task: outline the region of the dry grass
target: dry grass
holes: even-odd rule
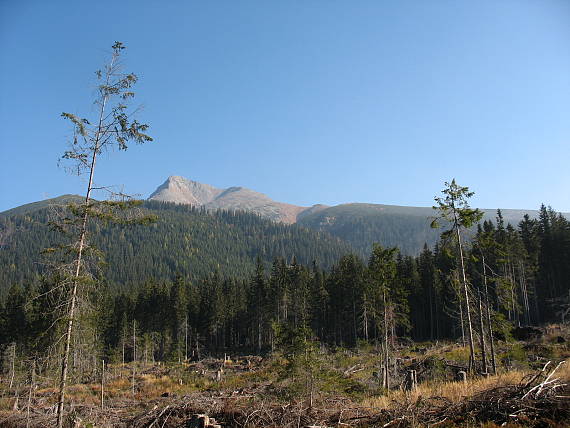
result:
[[[501,373],[495,376],[473,378],[465,382],[434,381],[421,384],[413,391],[409,392],[401,390],[394,390],[385,395],[364,399],[362,404],[367,407],[382,409],[390,408],[396,405],[400,406],[405,403],[415,403],[422,398],[433,397],[443,398],[454,404],[458,403],[483,391],[491,389],[500,386],[518,385],[525,377],[534,372],[519,370],[512,370],[512,371]],[[570,382],[570,359],[560,366],[555,376],[564,380]]]

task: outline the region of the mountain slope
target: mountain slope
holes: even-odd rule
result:
[[[273,201],[264,194],[248,189],[241,187],[232,187],[227,189],[215,199],[204,206],[209,209],[220,209],[250,211],[275,221],[279,221],[290,224],[295,223],[298,213],[306,208]]]
[[[178,274],[196,279],[218,272],[223,276],[244,277],[252,273],[258,256],[269,266],[275,257],[281,257],[289,261],[295,256],[300,263],[309,265],[315,260],[322,268],[329,268],[343,255],[353,250],[349,245],[325,232],[314,231],[299,226],[274,222],[246,212],[210,211],[186,205],[149,201],[144,204],[143,211],[158,215],[157,223],[145,226],[93,226],[90,235],[95,246],[104,252],[107,265],[105,279],[118,286],[138,285],[149,278],[172,279]],[[42,208],[32,212],[0,217],[0,293],[12,284],[30,282],[45,270],[40,255],[41,250],[58,244],[63,237],[50,229],[47,224],[50,218],[50,208]]]
[[[68,194],[57,197],[43,200],[26,204],[1,212],[0,211],[0,216],[8,216],[31,213],[35,212],[41,209],[46,208],[50,206],[64,206],[72,202],[77,203],[84,201],[84,197],[77,195]]]
[[[388,205],[352,203],[325,208],[315,212],[306,214],[299,217],[298,224],[319,231],[325,231],[348,242],[364,257],[371,252],[372,244],[376,242],[388,247],[397,246],[404,254],[417,255],[426,242],[430,247],[436,243],[442,231],[441,229],[432,229],[430,225],[435,213],[432,208],[424,207],[411,207]],[[532,218],[538,217],[538,210],[514,210],[506,209],[501,211],[506,224],[510,223],[516,226],[526,213]],[[483,220],[494,220],[496,216],[496,210],[485,209]]]

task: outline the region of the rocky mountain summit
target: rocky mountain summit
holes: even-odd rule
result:
[[[171,202],[201,206],[207,204],[212,201],[221,194],[224,190],[215,188],[213,186],[186,179],[180,176],[171,176],[150,195],[149,199],[167,202]]]
[[[178,176],[171,176],[150,195],[149,199],[153,200],[186,204],[197,206],[203,206],[208,209],[240,210],[253,212],[276,221],[287,223],[295,223],[302,212],[318,210],[317,206],[309,207],[303,207],[274,201],[266,195],[243,187],[232,187],[225,189],[216,188],[210,185],[197,182]]]

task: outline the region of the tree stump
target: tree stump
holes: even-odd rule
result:
[[[221,428],[221,425],[217,424],[216,420],[214,418],[210,418],[208,415],[202,414],[195,414],[188,420],[186,424],[186,428]]]
[[[217,370],[215,376],[215,381],[217,382],[221,382],[223,373],[223,368],[222,370],[221,368]]]
[[[206,428],[209,424],[209,418],[207,415],[201,414],[196,414],[191,417],[191,419],[187,421],[186,427],[189,428]]]
[[[408,391],[411,391],[417,388],[417,374],[416,370],[409,370],[406,372],[406,376],[404,382],[404,389]]]

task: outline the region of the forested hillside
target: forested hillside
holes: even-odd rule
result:
[[[296,223],[315,230],[325,231],[348,242],[363,256],[371,252],[374,243],[380,243],[385,246],[394,246],[399,248],[404,254],[417,256],[426,242],[431,248],[438,241],[440,231],[429,227],[435,213],[431,207],[410,207],[390,205],[354,203],[322,208],[315,212],[300,215]],[[516,226],[523,218],[526,213],[535,220],[540,213],[536,210],[518,210],[508,209],[502,211],[504,222]],[[484,214],[483,220],[494,220],[497,210],[482,210]]]
[[[309,264],[316,260],[322,267],[329,268],[341,256],[350,251],[350,246],[326,233],[312,231],[299,226],[276,223],[252,213],[220,211],[209,212],[186,205],[149,201],[144,204],[143,211],[157,215],[158,219],[154,224],[142,226],[112,225],[93,229],[93,245],[104,252],[104,259],[109,268],[103,267],[102,275],[110,285],[138,285],[152,278],[160,280],[172,280],[177,275],[193,278],[200,278],[216,272],[222,276],[244,277],[252,272],[257,255],[268,265],[277,257],[290,261],[295,256],[300,263]],[[38,275],[45,271],[41,251],[58,243],[63,237],[48,226],[48,222],[55,219],[53,210],[41,205],[17,211],[23,214],[0,216],[0,231],[3,237],[0,252],[0,292],[15,283],[27,283],[38,279]]]

